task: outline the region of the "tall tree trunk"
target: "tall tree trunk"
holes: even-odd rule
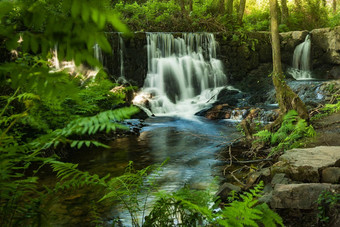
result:
[[[280,111],[280,116],[277,121],[272,124],[272,127],[275,127],[282,122],[282,116],[288,112],[288,111],[293,109],[297,111],[300,117],[304,119],[308,119],[308,115],[307,110],[304,104],[298,96],[291,89],[285,82],[283,73],[282,69],[280,47],[280,43],[278,25],[278,9],[277,0],[270,0],[270,5],[271,27],[272,48],[273,66],[273,70],[272,77],[276,92],[276,98],[279,105]]]
[[[289,15],[289,10],[287,4],[287,0],[281,0],[281,9],[282,7],[281,14],[281,23],[286,23],[286,21]]]
[[[239,10],[238,15],[238,24],[242,24],[243,17],[245,9],[246,4],[246,0],[240,0]]]
[[[185,0],[179,0],[179,2],[181,10],[181,15],[183,19],[185,14],[186,16],[185,4]]]
[[[334,15],[335,13],[336,15],[337,6],[337,2],[336,1],[338,0],[333,0],[332,5]]]
[[[227,14],[230,16],[232,16],[233,12],[233,0],[227,0]]]
[[[226,13],[225,12],[225,0],[219,0],[219,12],[222,14]]]
[[[189,0],[189,9],[191,13],[193,10],[193,0]]]

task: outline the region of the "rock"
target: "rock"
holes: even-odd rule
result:
[[[274,188],[276,186],[274,185],[281,184],[287,184],[291,183],[291,180],[289,178],[288,179],[284,173],[278,173],[277,175],[276,173],[272,179],[271,184]]]
[[[241,188],[238,186],[234,185],[230,183],[224,183],[224,184],[220,186],[218,192],[217,190],[216,196],[218,196],[223,200],[227,200],[228,197],[231,192],[233,191],[237,192],[241,191]]]
[[[326,63],[336,64],[340,64],[340,26],[337,27],[333,28],[327,28],[315,29],[311,32],[312,36],[312,45],[316,46],[312,49],[321,56],[317,56],[317,57],[321,57],[319,61],[320,61],[319,64]],[[322,62],[322,61],[326,61],[327,62]]]
[[[270,173],[270,168],[265,168],[261,170],[253,173],[247,178],[247,181],[246,188],[248,188],[252,187],[254,183],[259,182],[261,180],[265,182],[263,183],[266,183],[270,181],[271,171]]]
[[[322,171],[322,182],[325,183],[334,183],[332,184],[340,183],[340,168],[338,167],[329,167],[323,170]]]
[[[238,102],[238,100],[243,98],[243,94],[240,91],[236,90],[230,90],[227,88],[223,88],[219,93],[217,97],[217,104],[228,104],[232,106],[237,106]]]
[[[293,40],[296,40],[303,41],[308,33],[308,31],[294,31],[293,30],[292,35]]]
[[[340,185],[325,184],[313,183],[307,183],[305,184],[277,184],[274,189],[270,202],[270,206],[275,209],[276,208],[302,209],[316,209],[317,205],[316,202],[321,192],[326,191],[332,191],[336,193],[340,193]]]
[[[272,167],[272,172],[280,173],[284,173],[288,176],[293,180],[304,182],[309,182],[314,183],[319,182],[320,178],[319,171],[328,167],[335,166],[336,162],[340,160],[340,146],[319,146],[321,147],[298,149],[294,149],[286,151],[279,159],[279,162],[275,163]]]

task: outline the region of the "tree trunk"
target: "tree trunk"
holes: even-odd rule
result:
[[[181,10],[181,15],[183,19],[185,14],[186,16],[185,4],[185,0],[179,0],[179,2]]]
[[[191,13],[193,10],[193,0],[189,0],[189,9]]]
[[[227,14],[230,16],[232,16],[233,12],[233,0],[227,0]]]
[[[281,16],[281,23],[286,23],[286,21],[289,15],[289,12],[287,4],[287,0],[281,0],[281,9],[282,7]]]
[[[219,0],[219,12],[222,14],[226,13],[225,12],[225,0]]]
[[[308,119],[308,115],[307,110],[304,104],[298,96],[291,89],[285,82],[283,73],[282,68],[281,60],[280,45],[278,25],[278,9],[277,0],[270,0],[270,5],[271,27],[272,48],[273,66],[273,74],[272,72],[273,83],[275,87],[276,93],[276,98],[279,105],[280,111],[280,116],[277,121],[274,122],[269,128],[274,127],[282,121],[282,116],[288,112],[288,111],[293,109],[297,111],[299,115],[302,119]]]
[[[240,0],[239,10],[238,15],[238,24],[242,24],[243,17],[245,9],[246,4],[246,0]]]
[[[338,0],[333,0],[332,5],[334,15],[335,13],[336,15],[337,6],[337,2],[336,1]]]
[[[325,8],[326,5],[326,0],[322,0],[322,3]]]

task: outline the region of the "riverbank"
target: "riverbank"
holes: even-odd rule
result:
[[[225,178],[219,190],[218,195],[225,199],[228,194],[231,190],[241,191],[242,190],[247,190],[261,181],[265,182],[264,195],[260,200],[269,204],[283,218],[285,226],[339,226],[340,214],[339,198],[340,190],[340,113],[338,112],[320,118],[311,122],[316,134],[315,138],[305,140],[302,148],[289,150],[273,157],[267,158],[266,156],[272,148],[267,148],[263,150],[255,152],[250,150],[249,144],[239,141],[225,148],[221,156],[227,163],[221,170]],[[321,111],[320,106],[316,108],[310,108],[311,115]],[[333,94],[339,93],[339,89],[334,89]],[[329,102],[331,99],[323,97]]]

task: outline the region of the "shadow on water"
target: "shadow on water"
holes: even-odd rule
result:
[[[146,125],[142,130],[139,136],[131,136],[117,139],[110,143],[111,148],[109,149],[94,151],[88,150],[75,153],[70,157],[68,161],[79,164],[79,169],[83,170],[103,176],[109,173],[113,176],[118,176],[122,174],[129,161],[133,161],[135,168],[140,169],[152,164],[159,164],[169,158],[168,162],[163,168],[158,177],[159,190],[174,191],[186,185],[199,189],[205,189],[210,185],[214,178],[218,173],[213,171],[213,166],[218,162],[215,155],[218,150],[221,149],[220,144],[230,141],[239,135],[233,124],[224,121],[216,122],[207,120],[200,117],[194,117],[190,119],[186,119],[175,117],[156,117],[145,120]],[[91,191],[82,191],[80,190],[73,200],[74,195],[64,198],[61,196],[61,208],[72,211],[74,207],[81,209],[82,202],[87,202],[95,198]],[[81,218],[88,215],[89,210],[76,212],[63,212],[57,219],[61,219],[64,221],[55,221],[61,224],[70,222],[85,225],[87,218]],[[123,210],[108,207],[100,209],[98,212],[110,213],[107,218],[107,221],[118,215],[123,220],[124,226],[128,226],[129,220],[128,212]],[[82,195],[86,198],[81,200]],[[57,213],[61,209],[57,209]]]

